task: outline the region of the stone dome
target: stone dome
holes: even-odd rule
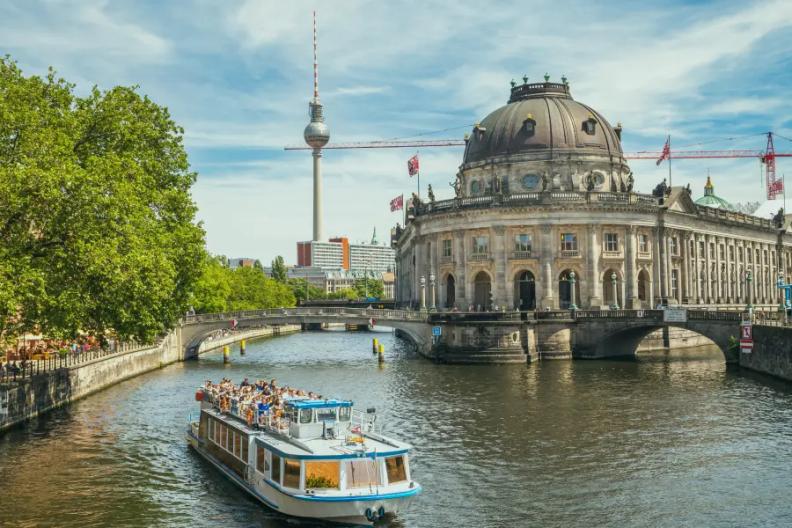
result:
[[[603,116],[590,107],[574,100],[571,96],[568,83],[543,83],[513,85],[508,103],[490,114],[474,127],[465,150],[463,164],[467,165],[505,156],[522,158],[549,159],[570,159],[578,156],[604,158],[625,166],[619,135]]]

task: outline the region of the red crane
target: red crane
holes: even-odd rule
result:
[[[692,150],[670,151],[670,159],[710,159],[733,158],[756,158],[766,165],[766,179],[768,199],[774,199],[783,192],[783,180],[776,178],[776,158],[783,157],[792,157],[792,152],[775,152],[772,132],[767,132],[767,146],[764,151],[754,150]],[[436,140],[389,140],[365,142],[331,143],[322,148],[327,150],[340,149],[416,148],[456,146],[464,146],[468,140],[450,139],[440,139]],[[636,160],[658,160],[663,155],[661,151],[624,152],[625,159]],[[284,150],[311,150],[310,146],[287,146]]]

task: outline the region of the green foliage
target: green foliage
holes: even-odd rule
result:
[[[40,331],[51,336],[74,336],[79,330],[101,335],[108,331],[122,338],[134,337],[145,342],[172,326],[185,310],[205,258],[203,229],[195,221],[196,207],[189,193],[196,176],[190,169],[182,141],[183,130],[172,121],[168,112],[131,87],[116,87],[104,92],[95,88],[85,97],[76,96],[73,86],[50,72],[45,78],[25,76],[8,57],[0,60],[0,322],[0,337],[10,338],[23,331]]]
[[[233,270],[223,265],[224,257],[212,257],[206,259],[201,276],[197,282],[192,300],[196,313],[204,313],[243,310],[265,309],[269,308],[294,306],[296,302],[295,296],[290,286],[276,281],[266,276],[261,269],[242,267]]]
[[[307,286],[308,298],[312,300],[323,299],[327,298],[325,291],[309,283],[306,279],[296,278],[288,279],[287,284],[296,299],[302,302],[306,300],[306,288]]]
[[[368,289],[368,297],[382,298],[384,294],[384,290],[383,281],[380,279],[376,279],[369,277],[365,278],[360,278],[355,281],[354,288],[358,298],[365,298]],[[365,287],[368,283],[368,288]]]
[[[272,278],[281,283],[287,283],[287,270],[284,261],[283,257],[279,255],[272,262]]]

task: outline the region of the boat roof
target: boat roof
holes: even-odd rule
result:
[[[338,400],[334,399],[322,400],[310,400],[305,399],[301,400],[287,400],[284,402],[284,406],[291,406],[297,409],[318,409],[325,408],[348,407],[352,407],[353,402],[348,400]]]
[[[346,445],[344,438],[328,439],[321,438],[297,439],[265,429],[259,429],[248,426],[246,422],[232,415],[225,414],[214,408],[205,408],[204,412],[220,420],[238,430],[260,441],[263,445],[281,456],[298,459],[350,459],[366,457],[383,457],[404,454],[411,450],[411,446],[404,442],[375,433],[363,433],[364,443],[352,446]]]

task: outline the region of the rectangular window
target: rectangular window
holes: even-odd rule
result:
[[[678,281],[678,269],[672,269],[671,274],[671,293],[673,298],[679,300]]]
[[[721,261],[725,260],[725,248],[723,244],[719,245],[719,254]]]
[[[249,439],[247,435],[241,435],[241,458],[247,465],[248,461],[249,451],[248,452],[249,443]]]
[[[671,237],[669,240],[669,246],[671,255],[676,256],[680,255],[679,254],[679,250],[678,239],[675,237]]]
[[[234,431],[233,434],[233,453],[236,457],[241,458],[241,435]]]
[[[699,258],[705,258],[705,243],[702,241],[700,241],[699,244]]]
[[[642,253],[649,253],[649,244],[648,235],[644,234],[640,234],[638,235],[639,245],[639,252]]]
[[[279,455],[272,453],[271,456],[271,480],[272,480],[280,484],[281,480],[281,460]]]
[[[605,243],[605,252],[618,252],[618,235],[615,233],[606,233],[604,241]]]
[[[266,452],[264,448],[258,445],[256,447],[256,469],[261,473],[266,475],[269,469],[266,459]]]
[[[404,464],[404,456],[389,457],[385,459],[388,482],[390,484],[406,481],[407,480],[405,464]]]
[[[208,427],[207,436],[210,440],[214,438],[214,429],[215,421],[209,417],[208,422]]]
[[[532,236],[529,234],[516,234],[514,242],[514,251],[519,252],[525,252],[530,253],[532,250]]]
[[[734,246],[729,246],[729,258],[732,263],[735,259],[735,250]]]
[[[228,447],[227,440],[227,433],[228,433],[227,429],[228,429],[226,425],[225,424],[221,424],[221,431],[220,444],[223,448],[227,448]]]
[[[575,251],[578,249],[577,240],[576,234],[572,233],[562,233],[561,236],[561,247],[562,251]]]
[[[222,424],[215,422],[214,433],[214,440],[215,444],[220,445],[220,435],[222,427]]]
[[[452,240],[450,239],[444,239],[442,242],[442,256],[445,257],[449,257],[449,259],[452,255]]]
[[[474,236],[472,240],[473,240],[473,244],[472,253],[478,255],[483,255],[488,253],[488,236]]]
[[[326,488],[339,489],[340,485],[340,463],[336,461],[323,461],[313,462],[305,461],[305,488]]]
[[[346,486],[348,489],[359,488],[365,488],[371,486],[376,486],[380,484],[379,473],[379,464],[370,459],[363,459],[346,462]]]
[[[300,461],[298,460],[283,458],[284,465],[283,482],[284,487],[299,489],[300,485]]]

